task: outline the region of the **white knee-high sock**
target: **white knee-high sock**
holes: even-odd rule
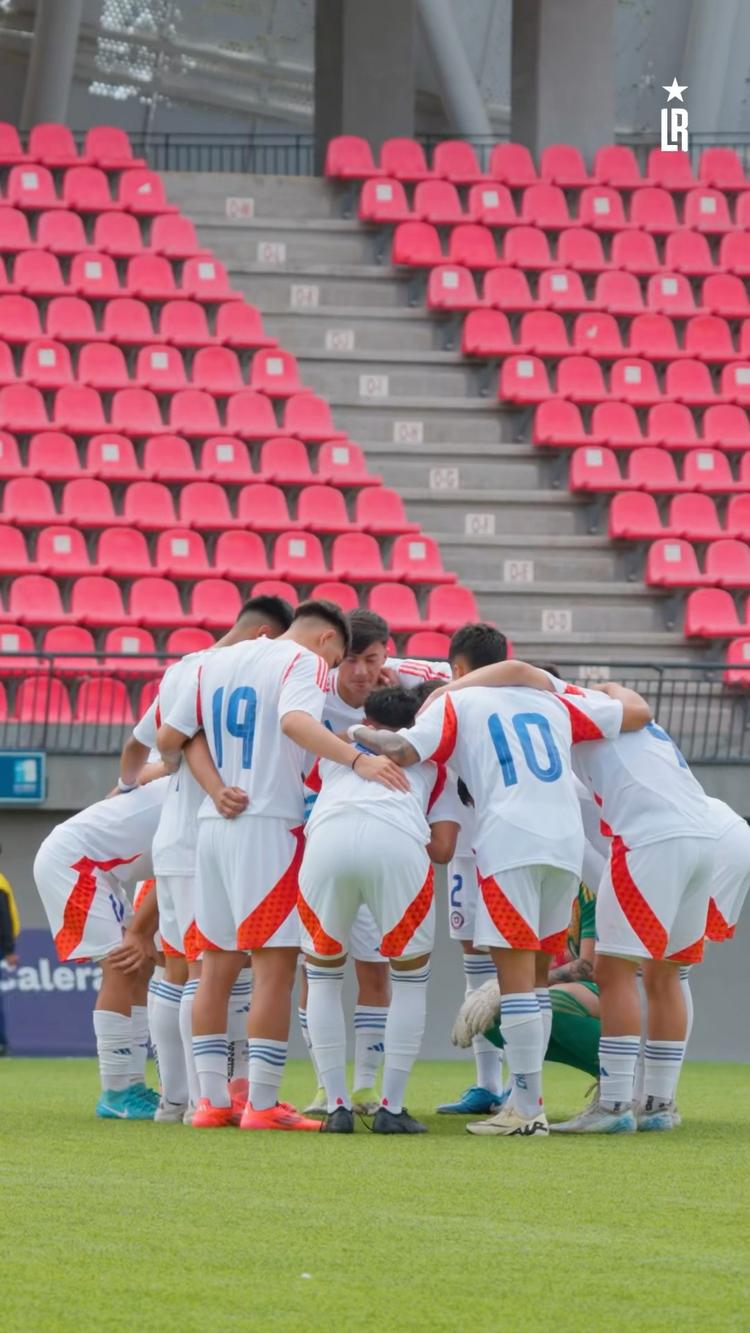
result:
[[[338,1106],[352,1107],[346,1081],[346,1027],[342,999],[344,967],[325,968],[307,964],[308,990],[307,1023],[315,1059],[327,1096],[328,1111],[334,1111]]]
[[[535,992],[539,1005],[543,1027],[543,1050],[545,1057],[548,1047],[551,1033],[552,1021],[552,1011],[550,993],[548,987],[536,987]]]
[[[239,1085],[247,1083],[248,1071],[247,1040],[247,1021],[251,1003],[253,979],[252,968],[242,968],[230,992],[228,1014],[229,1067],[230,1081]]]
[[[354,1089],[359,1090],[370,1089],[374,1087],[384,1056],[384,1036],[389,1006],[367,1006],[358,1004],[355,1008],[354,1022],[355,1044]]]
[[[320,1071],[318,1067],[316,1058],[309,1032],[307,1010],[298,1006],[298,1018],[302,1035],[315,1075],[317,1088],[323,1086]]]
[[[180,1029],[180,1009],[183,986],[161,980],[155,985],[149,995],[151,1037],[155,1047],[160,1076],[162,1096],[166,1102],[185,1105],[188,1099],[187,1073]]]
[[[471,1039],[476,1069],[476,1081],[478,1086],[498,1095],[503,1091],[503,1053],[481,1034]],[[463,955],[463,963],[466,986],[465,995],[480,988],[486,981],[497,978],[496,968],[489,954],[473,953]]]
[[[145,1071],[149,1048],[148,1010],[146,1005],[133,1005],[131,1009],[131,1021],[132,1047],[130,1073],[130,1084],[139,1084],[145,1082]]]
[[[198,1076],[193,1055],[192,1040],[192,1015],[193,1003],[199,982],[197,978],[188,980],[184,985],[180,1004],[179,1025],[187,1076],[188,1097],[191,1104],[196,1105],[201,1095]]]
[[[655,1040],[648,1039],[645,1050],[644,1097],[646,1103],[658,1106],[669,1104],[674,1101],[685,1050],[685,1043],[681,1041]]]
[[[152,1043],[154,1057],[156,1061],[158,1071],[158,1054],[155,1050],[155,1042],[153,1036],[153,1015],[154,1001],[158,985],[164,978],[164,967],[156,966],[148,985],[147,998],[147,1006],[148,1028]]]
[[[121,1091],[129,1087],[132,1052],[131,1043],[132,1033],[131,1018],[112,1011],[94,1010],[93,1023],[96,1039],[98,1061],[102,1090]]]
[[[542,1089],[542,1068],[544,1056],[544,1027],[537,994],[533,991],[503,995],[501,1001],[500,1027],[505,1046],[506,1057],[510,1071],[512,1088],[511,1103],[520,1114],[530,1119],[538,1113],[543,1104]]]
[[[694,1022],[694,1008],[692,995],[690,987],[690,978],[691,966],[679,967],[679,977],[680,985],[686,1010],[687,1021],[685,1039],[685,1047],[689,1042]]]
[[[288,1043],[269,1039],[251,1038],[249,1042],[249,1100],[254,1110],[268,1110],[278,1102],[278,1094],[285,1067]]]
[[[200,1095],[216,1107],[227,1107],[231,1105],[228,1083],[228,1045],[226,1033],[193,1035],[193,1054],[200,1087]]]
[[[426,963],[423,967],[408,971],[397,971],[391,967],[392,998],[385,1029],[385,1046],[382,1088],[382,1105],[397,1115],[403,1108],[403,1099],[408,1078],[420,1049],[425,1027],[427,989],[430,973],[430,964]]]
[[[600,1082],[600,1101],[605,1105],[615,1109],[622,1106],[628,1106],[634,1101],[635,1087],[635,1074],[640,1044],[640,1034],[627,1035],[629,1036],[601,1037],[599,1044]]]

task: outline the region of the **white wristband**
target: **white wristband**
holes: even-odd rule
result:
[[[127,793],[135,789],[137,783],[128,784],[124,782],[122,778],[118,776],[117,783],[117,789],[122,793]]]

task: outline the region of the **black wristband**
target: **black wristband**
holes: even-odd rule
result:
[[[355,756],[351,766],[353,772],[356,770],[356,764],[361,757],[365,757],[363,752],[358,752]]]

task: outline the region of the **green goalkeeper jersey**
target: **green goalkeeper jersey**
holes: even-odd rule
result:
[[[595,939],[596,934],[595,919],[595,894],[581,881],[578,893],[574,901],[568,933],[567,942],[567,949],[571,957],[576,959],[580,957],[581,942],[586,939]]]

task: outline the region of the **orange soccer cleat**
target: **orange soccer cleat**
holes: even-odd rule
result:
[[[215,1106],[206,1098],[201,1098],[196,1106],[192,1119],[192,1128],[218,1128],[230,1126],[234,1123],[232,1106],[222,1107]]]
[[[274,1130],[320,1132],[321,1122],[315,1119],[307,1118],[288,1103],[280,1102],[274,1106],[265,1110],[255,1110],[248,1100],[239,1127],[244,1130]]]

